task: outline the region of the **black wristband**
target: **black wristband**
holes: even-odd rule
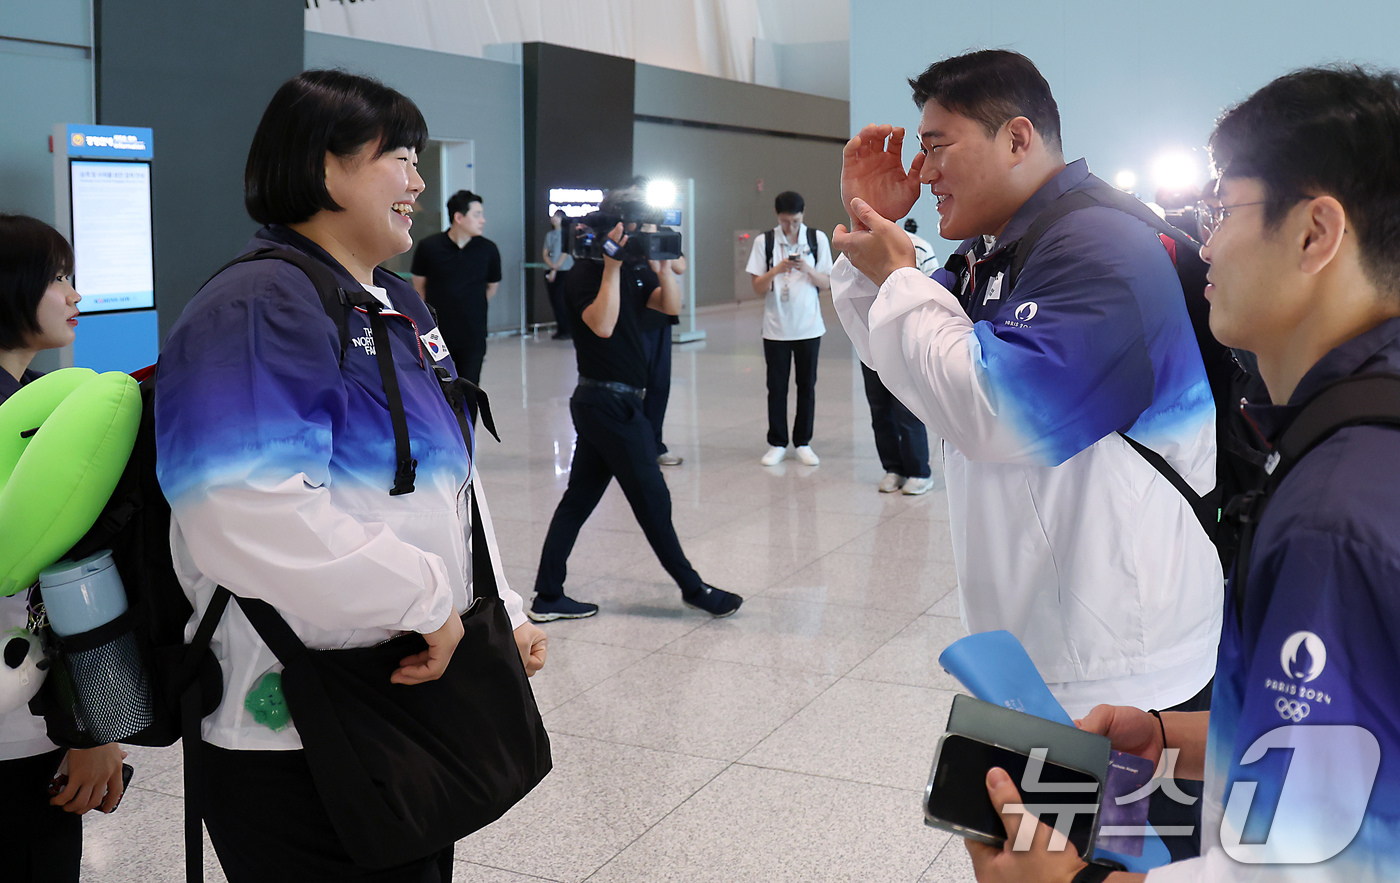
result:
[[[1148,713],[1155,717],[1158,721],[1161,732],[1164,752],[1165,752],[1168,746],[1164,723],[1161,716],[1161,711],[1154,709],[1149,709]]]
[[[1072,879],[1070,883],[1101,883],[1111,874],[1120,869],[1108,865],[1091,862],[1078,871]]]

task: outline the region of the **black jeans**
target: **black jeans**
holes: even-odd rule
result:
[[[769,425],[767,439],[769,445],[785,447],[789,440],[787,424],[787,397],[790,366],[795,362],[797,395],[796,412],[793,424],[791,442],[798,447],[808,445],[812,438],[814,422],[815,387],[820,337],[801,340],[783,341],[764,339],[764,351],[767,370],[767,394]]]
[[[644,413],[654,428],[656,447],[659,454],[668,450],[662,438],[664,420],[671,385],[672,351],[672,326],[668,325],[661,328],[643,332],[643,343],[648,365],[648,380],[644,402]]]
[[[584,522],[596,507],[612,478],[616,477],[658,560],[685,594],[700,588],[702,581],[683,553],[671,520],[671,497],[658,465],[653,426],[646,418],[641,398],[596,387],[578,387],[569,401],[577,436],[568,485],[552,519],[544,544],[535,585],[537,595],[554,600],[563,594],[567,560]]]
[[[0,865],[4,866],[3,879],[15,883],[79,883],[82,845],[82,817],[49,804],[47,788],[66,752],[60,749],[38,755],[0,762]]]
[[[546,277],[546,286],[553,313],[556,321],[557,334],[567,335],[571,334],[570,320],[564,301],[564,295],[569,271],[560,270],[555,272],[555,279],[551,283]]]
[[[870,410],[877,451],[882,465],[886,472],[906,477],[927,478],[931,476],[927,430],[923,423],[885,387],[876,372],[862,364],[865,391]]]
[[[408,864],[375,872],[355,865],[342,847],[317,793],[303,751],[230,751],[205,743],[200,746],[203,769],[204,821],[228,883],[330,883],[349,880],[355,883],[450,883],[453,863],[451,847]]]

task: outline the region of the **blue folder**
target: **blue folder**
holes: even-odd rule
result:
[[[1074,727],[1074,721],[1050,691],[1020,641],[1008,631],[998,630],[969,635],[949,645],[939,657],[940,665],[978,699]],[[1120,862],[1130,871],[1142,873],[1170,862],[1170,854],[1158,834],[1152,832],[1143,837],[1142,856],[1131,856],[1100,848],[1095,848],[1095,856]]]

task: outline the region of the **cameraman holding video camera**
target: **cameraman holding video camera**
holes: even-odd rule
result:
[[[683,602],[718,617],[733,614],[743,602],[741,597],[705,584],[685,557],[671,521],[671,499],[660,470],[654,430],[643,409],[648,374],[642,323],[648,309],[671,317],[679,314],[681,292],[669,262],[680,254],[678,233],[637,233],[640,225],[659,223],[659,213],[647,207],[642,191],[634,187],[610,191],[597,212],[573,225],[570,249],[576,261],[568,280],[565,301],[573,329],[579,380],[569,405],[577,436],[568,486],[553,517],[544,543],[529,617],[536,622],[589,617],[598,611],[597,605],[569,599],[563,592],[567,560],[582,526],[597,505],[612,478],[616,477],[655,554],[681,589]]]

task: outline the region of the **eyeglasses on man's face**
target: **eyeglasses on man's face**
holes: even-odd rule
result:
[[[1205,245],[1233,211],[1240,208],[1272,204],[1277,201],[1272,199],[1227,205],[1216,205],[1204,200],[1198,202],[1195,208],[1196,220],[1201,243]],[[1287,198],[1295,202],[1313,198],[1306,194],[1298,194]]]
[[[1268,204],[1270,200],[1241,203],[1230,205],[1214,205],[1204,200],[1198,202],[1195,208],[1196,219],[1198,230],[1202,244],[1208,243],[1212,235],[1231,214],[1235,209],[1252,206]]]

